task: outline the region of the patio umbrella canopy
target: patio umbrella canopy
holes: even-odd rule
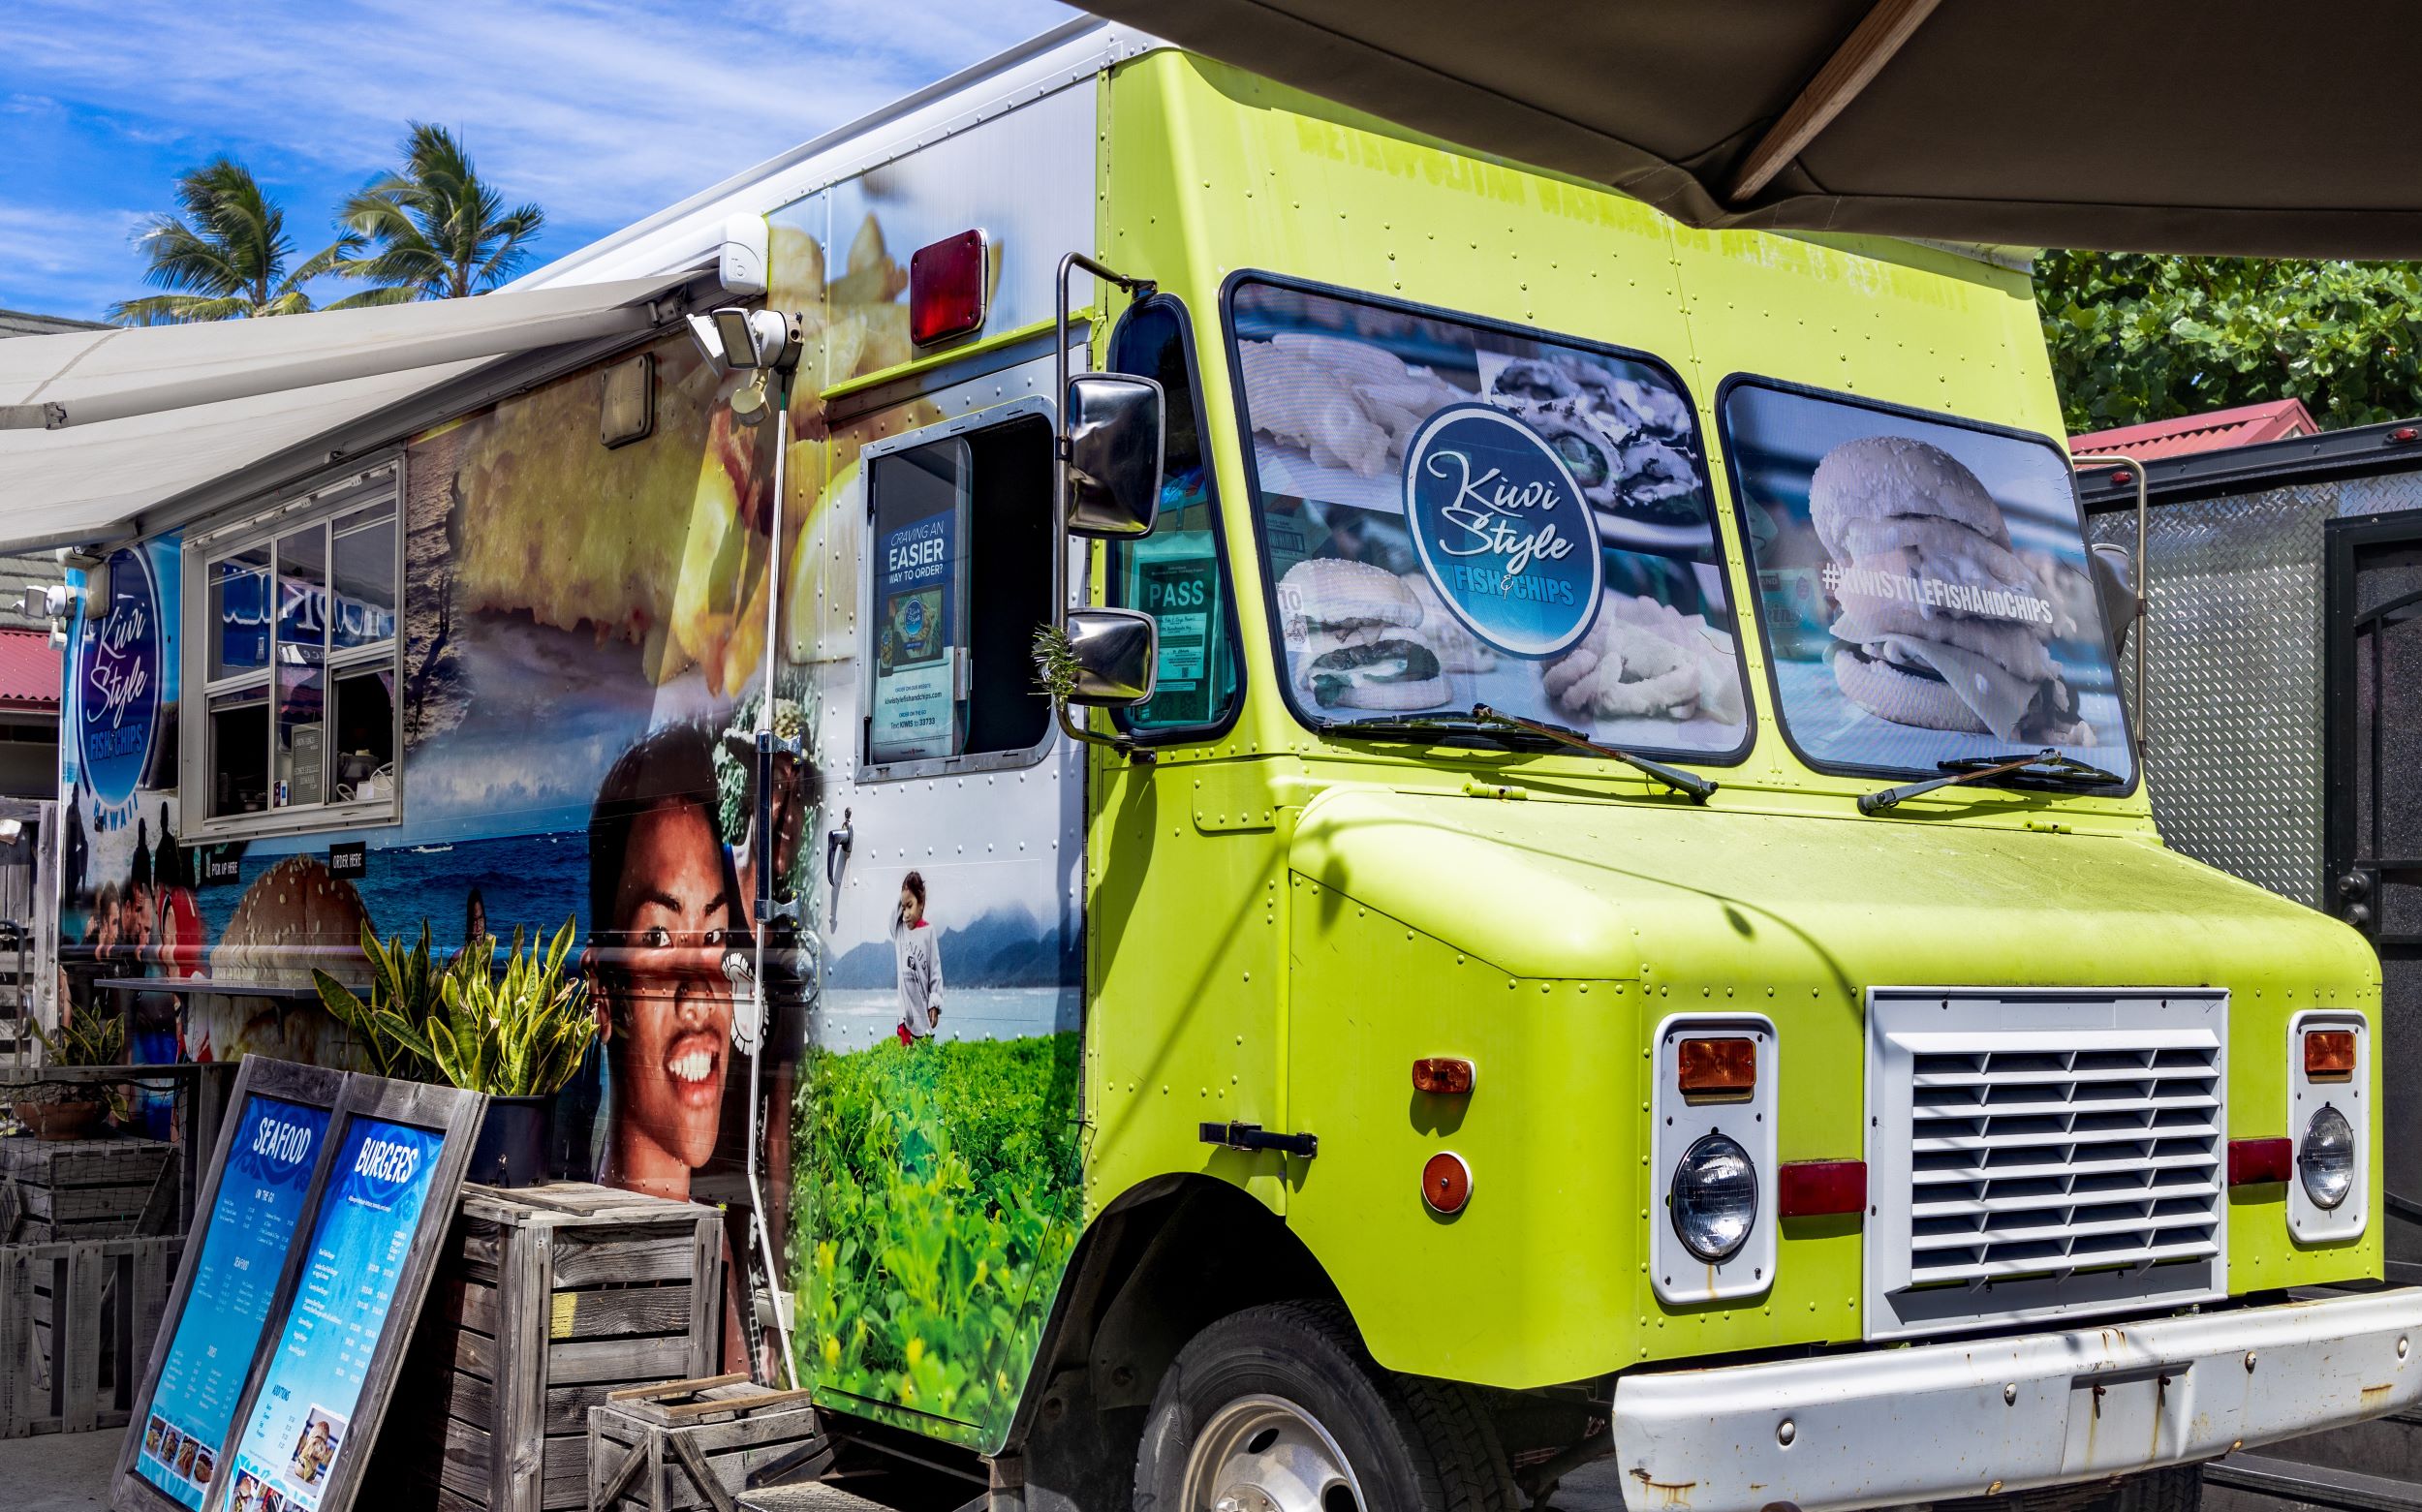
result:
[[[2303,9],[2251,0],[2138,0],[2117,5],[2060,0],[1085,0],[1088,8],[1236,65],[1475,150],[1613,186],[1694,226],[1811,230],[2003,245],[2291,257],[2422,258],[2422,110],[2413,104],[2422,39],[2409,7],[2372,0]]]

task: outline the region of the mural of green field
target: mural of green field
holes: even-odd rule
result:
[[[793,1238],[790,1262],[799,1322],[793,1334],[801,1378],[823,1389],[898,1406],[958,1426],[944,1435],[978,1445],[1005,1431],[1079,1227],[1081,1197],[1076,1095],[1080,1049],[1075,1033],[1000,1040],[935,1041],[905,1047],[889,1040],[849,1054],[813,1050],[793,1112]]]

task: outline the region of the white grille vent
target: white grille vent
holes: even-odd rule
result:
[[[2224,1292],[2225,996],[2203,992],[1995,995],[1880,991],[1870,996],[1869,1065],[1871,1214],[1866,1249],[1870,1337],[1891,1337],[2198,1299]]]

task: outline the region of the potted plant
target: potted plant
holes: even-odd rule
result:
[[[93,1083],[47,1083],[31,1086],[12,1109],[18,1123],[42,1140],[63,1141],[82,1138],[120,1104],[115,1089]],[[35,1022],[30,1026],[46,1051],[46,1062],[52,1066],[100,1066],[120,1065],[127,1045],[125,1018],[94,1011],[87,1015],[69,1013],[54,1035]]]
[[[577,1070],[599,1030],[581,977],[567,971],[574,927],[570,919],[543,950],[517,929],[501,972],[495,969],[496,941],[483,936],[441,968],[432,960],[426,924],[410,951],[400,938],[384,946],[364,928],[363,949],[372,966],[371,998],[367,1003],[325,972],[314,972],[322,1001],[360,1038],[380,1074],[436,1080],[486,1094],[490,1100],[468,1178],[491,1186],[527,1186],[543,1180],[553,1099]]]

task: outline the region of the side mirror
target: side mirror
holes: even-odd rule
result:
[[[2092,544],[2089,555],[2090,573],[2104,623],[2113,630],[2115,654],[2124,650],[2139,610],[2132,555],[2126,546],[2115,542],[2099,542]]]
[[[1067,385],[1065,399],[1068,532],[1080,538],[1111,540],[1139,537],[1150,533],[1156,520],[1164,464],[1165,400],[1161,385],[1152,379],[1123,374],[1096,373],[1075,376]]]
[[[1067,701],[1084,707],[1130,707],[1148,700],[1154,692],[1157,663],[1157,625],[1149,615],[1135,610],[1109,608],[1070,609],[1065,628],[1076,666],[1076,679]]]

